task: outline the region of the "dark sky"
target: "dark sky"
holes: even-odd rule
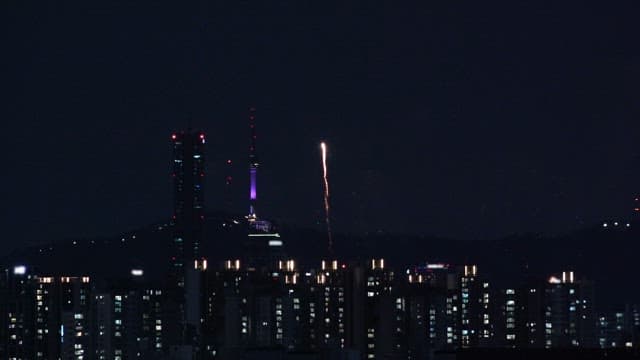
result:
[[[487,2],[421,1],[421,5],[313,1],[219,2],[132,2],[128,1],[36,2],[2,1],[2,111],[4,168],[2,172],[3,245],[73,236],[110,235],[166,218],[171,214],[170,133],[189,124],[208,132],[208,208],[222,208],[225,159],[235,160],[235,211],[246,212],[248,128],[245,111],[250,104],[257,106],[260,160],[258,214],[290,223],[314,227],[322,218],[322,185],[318,142],[324,139],[329,145],[334,230],[356,232],[379,230],[483,239],[524,231],[562,233],[606,219],[629,217],[640,178],[640,90],[639,5],[635,2],[516,1],[494,6]]]

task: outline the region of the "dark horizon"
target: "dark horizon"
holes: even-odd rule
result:
[[[568,237],[582,232],[601,229],[605,223],[613,228],[613,221],[604,220],[585,225],[579,228],[568,229],[564,232],[547,233],[532,231],[527,231],[507,233],[492,237],[477,238],[455,237],[431,233],[414,233],[398,231],[360,232],[341,231],[333,232],[334,236],[350,238],[362,238],[382,236],[417,238],[427,238],[457,241],[461,242],[478,241],[483,242],[500,241],[516,237],[539,236],[548,239]],[[109,232],[94,234],[71,234],[67,236],[38,239],[16,245],[16,248],[23,248],[40,245],[62,243],[77,240],[92,240],[116,238],[128,234],[133,234],[141,230],[171,222],[169,216],[144,223],[135,224],[130,227]],[[326,228],[323,223],[312,224],[307,226],[294,223],[287,223],[267,217],[269,221],[279,228],[295,229],[296,231],[326,233]],[[238,212],[229,212],[219,209],[208,209],[204,212],[208,215],[214,215],[227,214],[238,219],[247,215]],[[640,226],[640,220],[621,221],[618,229],[623,231],[626,224],[635,225],[634,228]],[[15,250],[10,248],[6,251]]]

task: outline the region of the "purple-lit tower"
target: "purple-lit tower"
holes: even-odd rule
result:
[[[256,155],[256,142],[255,113],[255,108],[250,106],[249,111],[249,118],[250,134],[249,161],[250,185],[250,199],[249,218],[256,219],[256,212],[257,190],[257,171],[259,164],[258,159]]]
[[[256,133],[255,116],[256,109],[250,106],[249,111],[250,143],[249,150],[249,174],[250,178],[249,201],[249,213],[246,217],[248,221],[248,236],[245,248],[246,259],[246,263],[249,268],[264,270],[269,269],[276,269],[277,261],[283,259],[283,242],[272,223],[269,221],[258,217],[256,210],[257,194],[257,171],[259,164],[258,158],[256,152],[256,141],[257,137]]]

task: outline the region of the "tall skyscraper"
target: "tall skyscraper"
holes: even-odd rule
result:
[[[203,236],[204,220],[205,216],[203,188],[205,172],[205,159],[204,155],[205,135],[201,131],[189,131],[172,134],[173,150],[174,210],[172,218],[173,234],[173,252],[171,259],[170,285],[168,290],[170,300],[165,311],[168,320],[163,327],[167,335],[167,342],[173,351],[182,354],[192,354],[197,351],[200,328],[200,285],[199,274],[195,266]]]
[[[184,287],[187,268],[193,267],[194,260],[198,258],[200,245],[203,237],[204,211],[204,202],[203,187],[205,172],[205,160],[204,156],[205,136],[202,132],[187,131],[171,134],[173,145],[173,172],[172,176],[174,180],[174,212],[172,217],[174,252],[172,256],[172,269],[179,287]]]

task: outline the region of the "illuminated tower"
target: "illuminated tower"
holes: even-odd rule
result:
[[[249,217],[255,219],[256,217],[256,208],[255,208],[257,197],[257,171],[259,163],[256,154],[256,143],[255,114],[255,108],[251,107],[249,110],[250,139],[249,156],[250,189],[250,198]]]
[[[246,259],[248,268],[259,269],[277,269],[277,261],[283,259],[283,243],[273,224],[269,221],[258,217],[256,210],[257,194],[257,171],[259,164],[256,148],[256,143],[255,108],[250,106],[249,111],[250,143],[249,150],[249,173],[250,177],[249,202],[249,213],[246,217],[248,221],[248,238],[245,243]]]
[[[172,256],[172,271],[176,278],[178,287],[185,287],[185,272],[198,256],[200,244],[203,235],[204,213],[204,202],[203,189],[205,166],[204,152],[205,136],[202,132],[189,132],[172,133],[173,151],[174,207],[174,213],[172,218],[174,250]]]

